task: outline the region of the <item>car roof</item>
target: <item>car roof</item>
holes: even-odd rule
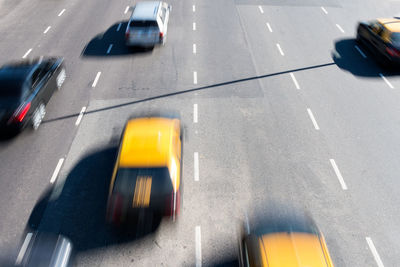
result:
[[[145,1],[141,2],[138,2],[136,5],[131,17],[135,20],[155,20],[157,14],[158,8],[161,2],[159,1]]]
[[[301,266],[326,267],[331,265],[330,259],[325,255],[323,247],[321,245],[322,240],[320,239],[318,235],[306,233],[286,232],[277,233],[269,234],[259,237],[260,250],[263,266],[275,267],[280,266],[290,266],[292,267]]]
[[[383,25],[384,25],[385,28],[392,32],[399,32],[400,34],[400,19],[392,18],[381,18],[376,20]]]
[[[153,118],[138,118],[129,120],[126,125],[122,140],[119,162],[119,167],[129,167],[134,168],[147,167],[159,167],[168,166],[172,139],[174,130],[178,121],[177,119],[161,118],[151,117]]]

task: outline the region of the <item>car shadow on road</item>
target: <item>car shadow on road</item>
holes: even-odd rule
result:
[[[140,226],[134,224],[129,227],[130,231],[124,231],[115,228],[109,225],[105,222],[105,217],[109,184],[117,152],[117,147],[108,147],[96,151],[89,154],[79,161],[68,175],[62,188],[56,187],[47,191],[35,206],[30,216],[27,227],[29,229],[58,234],[68,237],[71,241],[74,247],[76,253],[96,248],[133,241],[153,233],[157,230],[161,222],[161,218],[155,218],[150,226],[146,227]]]
[[[332,57],[335,63],[338,67],[351,73],[356,76],[367,77],[380,77],[379,73],[383,73],[386,76],[391,76],[400,75],[400,70],[396,70],[396,68],[391,67],[379,62],[379,60],[376,55],[371,52],[368,48],[361,44],[357,43],[355,39],[343,39],[335,42],[335,49],[337,53],[332,52]],[[357,51],[356,45],[361,51],[368,58],[364,58],[359,51]]]
[[[124,36],[128,21],[121,21],[114,24],[110,27],[104,32],[97,35],[93,38],[90,41],[85,47],[81,53],[81,57],[106,57],[125,56],[139,54],[147,53],[151,53],[153,49],[148,49],[137,47],[133,48],[125,46],[125,38]]]

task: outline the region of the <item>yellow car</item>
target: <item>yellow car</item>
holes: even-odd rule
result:
[[[240,246],[240,266],[284,267],[334,267],[332,262],[323,236],[313,222],[308,221],[305,223],[293,223],[288,221],[277,224],[266,224],[243,237]]]
[[[148,211],[155,215],[164,216],[171,216],[174,221],[179,212],[180,206],[181,162],[181,152],[182,148],[181,139],[181,129],[179,119],[175,119],[155,117],[149,118],[136,118],[128,121],[123,132],[117,158],[111,180],[109,190],[107,210],[107,222],[117,225],[126,223],[137,216],[139,211]]]

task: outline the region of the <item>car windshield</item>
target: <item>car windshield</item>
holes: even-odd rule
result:
[[[158,25],[156,21],[152,20],[142,20],[140,21],[136,20],[132,20],[130,24],[130,27],[158,27]]]
[[[400,48],[400,33],[392,33],[391,37],[391,41],[393,45],[399,48]]]
[[[154,184],[165,186],[170,184],[170,177],[169,172],[167,167],[161,167],[159,168],[120,168],[117,172],[113,191],[123,195],[128,196],[132,195],[135,192],[131,189],[135,187],[135,185],[140,179],[149,181],[149,178],[152,182],[154,186]]]
[[[14,79],[0,77],[0,97],[3,98],[17,98],[21,96],[23,91],[23,81],[18,79]]]

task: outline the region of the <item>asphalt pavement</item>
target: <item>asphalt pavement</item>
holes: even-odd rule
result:
[[[312,216],[324,235],[335,266],[398,266],[400,248],[398,176],[400,163],[400,147],[397,136],[400,131],[400,72],[383,70],[364,47],[355,46],[356,22],[381,17],[392,17],[400,13],[400,2],[376,0],[353,1],[335,0],[237,0],[169,1],[172,6],[166,45],[149,50],[131,50],[126,48],[123,41],[126,24],[135,1],[80,1],[0,0],[0,64],[13,60],[46,56],[61,56],[65,58],[67,78],[61,90],[55,93],[48,105],[45,119],[37,131],[28,129],[11,140],[0,140],[0,263],[13,264],[28,233],[37,230],[60,233],[70,238],[76,249],[75,266],[237,266],[238,235],[243,224],[262,214],[284,215],[293,210],[304,210]],[[165,113],[179,113],[184,130],[182,214],[175,224],[166,219],[156,223],[156,228],[143,235],[118,236],[103,222],[108,187],[119,138],[125,122],[131,115]]]

